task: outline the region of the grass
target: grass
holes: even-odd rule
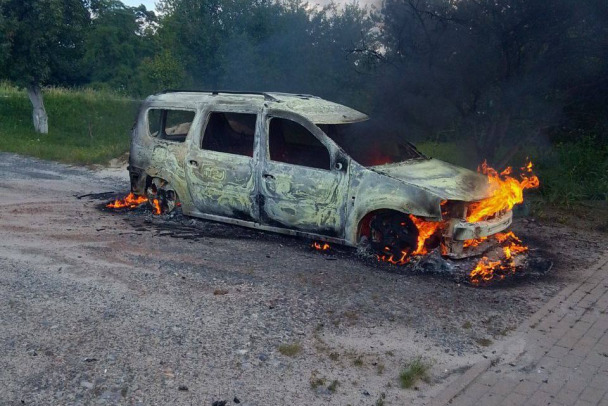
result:
[[[43,92],[44,102],[49,119],[49,134],[39,134],[34,131],[32,120],[32,107],[25,91],[4,83],[0,83],[0,151],[10,152],[73,164],[102,164],[127,152],[130,144],[130,130],[134,122],[140,102],[107,92],[82,89],[78,90],[70,90],[58,88],[45,88]]]
[[[428,374],[429,367],[427,364],[423,363],[421,359],[417,358],[412,362],[400,373],[399,377],[400,383],[402,388],[409,389],[411,388],[420,380],[427,382],[431,379]]]
[[[491,345],[493,343],[491,339],[485,338],[479,338],[475,340],[477,344],[483,347],[487,347]]]
[[[278,350],[281,354],[286,356],[293,357],[300,353],[302,349],[301,345],[298,343],[293,343],[291,344],[285,344],[279,345]]]
[[[317,388],[324,387],[327,383],[327,379],[323,377],[318,377],[318,371],[314,370],[311,374],[310,380],[309,381],[311,389],[316,390]],[[335,393],[337,389],[340,384],[338,380],[332,380],[327,387],[327,390],[331,393]]]
[[[310,384],[310,385],[313,390],[318,388],[324,386],[326,382],[324,378],[311,377]]]

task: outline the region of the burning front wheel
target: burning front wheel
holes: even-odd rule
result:
[[[154,178],[150,183],[146,189],[146,194],[150,203],[151,203],[156,214],[169,213],[173,211],[179,204],[177,193],[170,186],[167,182],[159,178]]]
[[[388,256],[394,261],[406,260],[417,247],[418,230],[409,217],[401,213],[393,212],[395,213],[385,213],[379,214],[373,217],[370,222],[369,241],[371,248],[380,255]]]

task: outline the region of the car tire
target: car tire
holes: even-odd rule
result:
[[[395,260],[403,257],[405,251],[407,257],[417,248],[418,231],[415,225],[406,214],[395,212],[390,212],[388,213],[380,213],[372,218],[370,221],[369,243],[372,250],[379,255],[385,255],[392,256]]]
[[[156,199],[159,203],[161,214],[167,214],[173,212],[179,205],[179,199],[177,194],[173,188],[165,181],[159,178],[153,178],[152,180],[146,189],[146,194],[149,201],[151,202]]]

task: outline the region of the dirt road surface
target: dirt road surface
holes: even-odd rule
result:
[[[455,283],[452,279],[415,274],[405,269],[360,260],[351,250],[339,249],[327,256],[311,250],[308,241],[187,218],[154,217],[148,210],[116,213],[99,209],[111,194],[121,195],[129,191],[125,172],[94,171],[0,153],[0,405],[136,404],[155,405],[210,405],[218,401],[243,405],[377,405],[424,404],[475,362],[496,352],[512,330],[597,257],[602,238],[591,232],[518,220],[514,226],[523,239],[555,262],[552,272],[541,278],[525,278],[509,285],[481,289]],[[430,367],[428,382],[419,382],[414,389],[401,389],[398,373],[417,357]]]

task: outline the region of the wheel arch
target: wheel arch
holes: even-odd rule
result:
[[[372,219],[378,215],[395,213],[402,214],[408,216],[411,214],[401,209],[391,208],[379,208],[369,211],[360,217],[357,223],[355,238],[356,245],[359,241],[362,236],[367,236],[370,232],[370,223]]]

